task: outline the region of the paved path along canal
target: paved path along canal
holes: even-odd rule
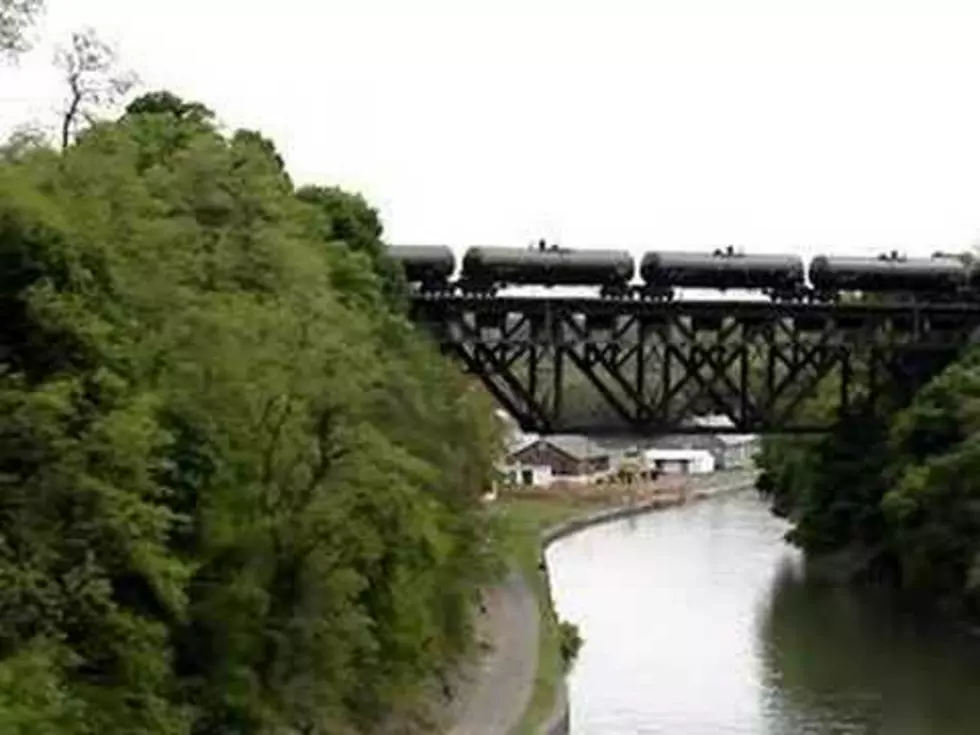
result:
[[[450,735],[499,735],[509,733],[517,725],[530,698],[536,673],[538,642],[538,612],[535,598],[521,575],[515,571],[510,573],[504,583],[490,590],[486,597],[487,614],[481,622],[481,636],[489,646],[488,651],[472,674],[473,682],[461,692],[462,710]]]

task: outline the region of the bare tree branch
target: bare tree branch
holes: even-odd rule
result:
[[[81,102],[82,94],[77,76],[69,75],[67,80],[69,85],[70,93],[70,99],[66,110],[62,117],[61,134],[61,143],[62,149],[67,148],[70,141],[70,136]]]
[[[99,38],[92,29],[71,33],[70,46],[59,49],[56,55],[55,63],[64,73],[68,91],[61,123],[61,143],[63,148],[68,146],[81,123],[85,121],[90,123],[97,119],[99,113],[117,104],[137,83],[136,75],[118,69],[118,60],[114,49]]]

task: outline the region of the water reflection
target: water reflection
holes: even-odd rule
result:
[[[972,674],[980,665],[977,643],[900,613],[884,600],[807,581],[800,571],[798,556],[781,541],[786,525],[774,519],[751,492],[594,528],[553,545],[547,554],[559,613],[579,623],[587,642],[569,679],[573,733],[610,735],[644,733],[812,735],[856,733],[962,735],[980,733],[980,677]]]
[[[975,639],[957,633],[940,623],[921,620],[882,596],[824,585],[805,578],[797,564],[783,563],[771,587],[768,606],[759,624],[759,641],[766,677],[763,689],[769,726],[767,732],[775,734],[809,732],[956,735],[980,732],[980,680],[975,673],[980,663],[980,647]]]

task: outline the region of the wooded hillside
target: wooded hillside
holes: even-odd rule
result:
[[[497,566],[478,499],[489,478],[497,441],[489,404],[417,334],[404,317],[398,272],[383,258],[379,218],[360,197],[332,188],[295,189],[272,143],[251,130],[222,134],[206,107],[157,92],[134,101],[120,120],[91,127],[63,152],[32,144],[10,143],[0,162],[0,727],[2,733],[362,733],[468,645],[472,595]]]
[[[974,617],[980,614],[980,353],[970,350],[922,388],[907,407],[883,400],[873,417],[846,420],[836,432],[817,438],[768,438],[763,446],[761,488],[772,495],[777,510],[795,523],[789,537],[813,558],[827,563],[842,576],[888,583],[922,601]],[[804,410],[826,416],[835,410],[835,385],[827,384],[825,393],[812,401]]]

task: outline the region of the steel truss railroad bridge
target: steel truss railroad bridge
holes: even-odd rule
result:
[[[980,332],[980,304],[780,304],[763,301],[677,301],[668,303],[590,298],[478,297],[417,294],[412,301],[412,320],[429,330],[443,351],[459,360],[465,371],[478,376],[494,397],[528,432],[651,435],[667,433],[793,433],[826,431],[837,422],[875,409],[884,398],[901,402],[958,355]],[[797,409],[830,375],[839,395],[837,416],[808,424]],[[691,415],[726,414],[735,424],[728,429],[690,425]]]

